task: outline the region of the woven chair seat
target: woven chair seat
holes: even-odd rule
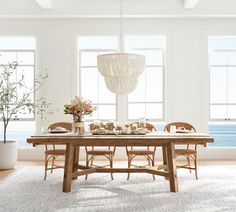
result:
[[[156,152],[153,150],[128,150],[127,153],[129,154],[142,155],[146,155],[153,154]]]
[[[45,154],[56,155],[65,155],[66,154],[66,150],[61,149],[57,149],[55,150],[47,150],[46,149]]]
[[[94,155],[104,155],[108,154],[112,155],[113,153],[113,151],[111,150],[91,150],[87,151],[87,154]]]
[[[196,150],[186,149],[176,149],[175,151],[175,155],[184,155],[197,154],[197,151]]]

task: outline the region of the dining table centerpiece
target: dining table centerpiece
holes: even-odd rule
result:
[[[71,100],[71,103],[69,104],[65,104],[64,107],[64,113],[73,115],[73,128],[75,132],[75,133],[82,134],[84,133],[84,116],[88,115],[92,115],[92,114],[96,109],[96,107],[92,105],[92,102],[88,100],[84,100],[83,98],[79,96],[75,96],[75,98]]]

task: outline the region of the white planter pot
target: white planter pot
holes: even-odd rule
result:
[[[17,159],[17,151],[16,142],[14,141],[8,141],[5,143],[2,142],[4,141],[0,141],[0,170],[4,170],[13,168],[15,166]]]

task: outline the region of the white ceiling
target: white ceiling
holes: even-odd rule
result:
[[[49,17],[56,18],[71,17],[118,17],[120,12],[120,0],[0,0],[0,18],[20,18]],[[149,18],[158,17],[200,17],[236,17],[236,0],[123,0],[124,14],[128,17],[145,17]]]
[[[52,4],[52,0],[35,0],[35,1],[38,5],[40,8],[45,9],[52,9],[53,5]]]
[[[200,1],[201,0],[184,0],[184,8],[187,9],[192,9],[196,7]]]

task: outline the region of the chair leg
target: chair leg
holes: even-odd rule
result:
[[[51,172],[52,173],[53,173],[53,169],[55,161],[55,156],[53,156],[52,159]]]
[[[96,157],[92,156],[90,164],[92,167],[94,159]]]
[[[152,158],[152,165],[154,168],[155,164],[155,155],[153,153]],[[155,175],[153,173],[153,180],[155,180]]]
[[[111,154],[109,158],[110,162],[110,168],[113,168],[113,156]],[[112,171],[111,174],[111,179],[114,180]]]
[[[87,153],[86,155],[86,167],[88,167],[89,166],[88,155]],[[86,174],[85,179],[86,181],[88,178],[88,174]]]
[[[48,165],[47,154],[45,154],[45,171],[44,180],[46,180],[47,174],[47,169]]]
[[[191,174],[191,168],[190,159],[189,155],[187,155],[187,159],[190,172]]]
[[[148,160],[148,166],[151,166],[152,162],[150,159],[150,156],[148,154],[146,159]]]
[[[128,156],[128,168],[130,168],[131,160],[131,156],[129,154]],[[131,179],[130,178],[130,172],[128,172],[127,180]]]
[[[198,163],[197,165],[197,153],[194,158],[195,160],[194,159],[195,170],[195,174],[196,180],[198,180],[197,167]]]

